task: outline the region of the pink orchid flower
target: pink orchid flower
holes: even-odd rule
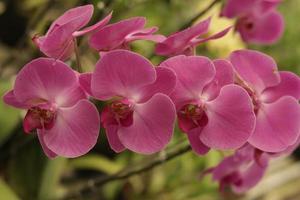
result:
[[[50,27],[45,36],[36,36],[32,39],[38,47],[46,56],[61,60],[67,60],[71,56],[74,51],[75,45],[75,38],[83,35],[92,33],[98,30],[107,24],[111,18],[112,13],[111,13],[99,22],[93,25],[80,30],[83,27],[89,22],[92,16],[93,12],[93,5],[86,5],[71,9],[67,11],[61,16],[52,23]]]
[[[226,17],[231,18],[237,17],[236,29],[240,34],[242,38],[245,42],[251,43],[264,44],[271,44],[275,42],[282,36],[284,28],[284,21],[282,16],[279,12],[275,10],[276,6],[282,1],[279,0],[228,0],[222,11],[221,15]]]
[[[156,27],[144,28],[147,20],[143,17],[136,17],[128,19],[112,24],[111,24],[92,34],[89,41],[90,46],[100,52],[110,51],[116,49],[129,49],[129,43],[133,41],[140,40],[147,40],[156,42],[160,42],[165,39],[165,36],[157,34],[153,34],[159,29]]]
[[[248,140],[251,145],[263,151],[270,152],[279,152],[296,143],[296,141],[300,133],[300,108],[298,101],[300,98],[300,78],[296,75],[290,72],[278,72],[276,62],[270,57],[257,51],[247,50],[239,50],[234,52],[230,56],[230,60],[237,74],[237,83],[246,89],[251,97],[256,115],[256,126],[252,135]]]
[[[60,61],[48,58],[38,58],[24,66],[17,76],[14,87],[15,88],[4,95],[4,102],[15,107],[27,110],[27,113],[23,121],[24,132],[29,133],[33,130],[37,130],[37,134],[40,142],[45,153],[48,157],[52,158],[58,155],[66,157],[75,157],[80,156],[86,153],[96,144],[99,130],[100,121],[98,112],[94,105],[87,100],[84,92],[79,84],[77,75],[70,67]]]
[[[285,156],[289,155],[298,147],[300,142],[300,138],[298,138],[297,142],[283,151],[278,153],[272,153],[264,152],[256,148],[249,144],[244,145],[244,146],[236,151],[233,155],[226,158],[219,164],[216,167],[208,169],[204,174],[208,173],[212,173],[214,181],[219,181],[220,185],[220,190],[223,192],[226,186],[230,186],[232,190],[236,193],[243,193],[247,191],[253,187],[262,179],[265,172],[271,159],[276,158],[280,156]]]
[[[195,47],[201,44],[210,40],[212,40],[220,38],[227,34],[231,27],[229,27],[220,32],[208,37],[200,37],[200,36],[205,34],[209,31],[208,30],[210,24],[211,18],[209,18],[205,20],[200,22],[194,26],[179,32],[177,32],[169,36],[163,41],[157,44],[155,51],[158,55],[170,56],[182,54],[187,55],[194,55],[195,53]]]
[[[218,60],[212,61],[205,57],[199,56],[188,56],[181,55],[167,59],[160,66],[174,70],[177,77],[177,83],[175,89],[170,96],[176,106],[179,126],[184,132],[186,132],[192,148],[197,154],[206,154],[209,148],[222,149],[235,149],[240,147],[246,143],[252,132],[255,124],[255,117],[250,98],[246,91],[242,88],[233,84],[233,72],[231,64],[225,60]]]
[[[112,149],[116,152],[121,152],[126,148],[138,153],[149,154],[161,151],[170,140],[173,132],[176,115],[174,105],[171,100],[167,95],[173,90],[176,83],[176,75],[170,70],[159,67],[154,68],[148,60],[141,56],[132,52],[124,50],[116,50],[107,53],[99,60],[91,79],[91,92],[97,99],[107,101],[108,102],[101,115],[101,121],[106,131],[109,143]]]
[[[255,186],[262,178],[267,168],[269,160],[269,155],[265,153],[260,153],[259,161],[256,158],[257,154],[257,150],[250,145],[248,144],[241,148],[236,151],[235,154],[224,159],[220,164],[213,168],[206,170],[214,175],[212,180],[219,181],[220,185],[220,190],[224,191],[225,187],[230,186],[232,190],[236,193],[243,193]]]

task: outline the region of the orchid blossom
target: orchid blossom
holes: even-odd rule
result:
[[[198,45],[208,41],[220,38],[227,34],[231,28],[232,27],[229,27],[211,36],[207,37],[200,37],[208,32],[208,30],[211,20],[211,18],[209,18],[205,20],[200,22],[193,26],[179,32],[172,34],[162,41],[157,44],[155,52],[159,55],[170,56],[178,55],[182,54],[187,55],[194,55],[195,53],[195,49]]]
[[[267,44],[271,44],[276,42],[282,36],[284,28],[284,21],[282,15],[276,10],[276,6],[282,1],[280,0],[228,0],[223,9],[221,15],[228,18],[233,18],[237,16],[236,29],[240,34],[243,40],[248,43]]]
[[[106,131],[107,138],[112,149],[117,152],[121,152],[126,148],[138,153],[149,154],[157,152],[163,149],[168,143],[172,137],[176,115],[174,105],[170,98],[167,95],[174,90],[176,82],[176,77],[172,71],[168,69],[159,67],[155,68],[148,60],[138,54],[123,50],[116,50],[107,53],[97,62],[94,73],[90,76],[91,80],[86,80],[85,83],[91,82],[91,92],[94,97],[107,103],[101,114],[101,122]],[[90,77],[85,75],[82,79],[87,79]]]
[[[17,108],[23,109],[27,112],[23,121],[24,130],[27,134],[37,129],[37,134],[40,142],[46,155],[51,158],[58,156],[56,155],[67,157],[76,157],[85,154],[96,144],[100,127],[100,121],[98,112],[94,105],[88,101],[86,96],[79,83],[77,74],[68,66],[60,61],[56,61],[50,58],[38,58],[25,65],[18,74],[15,82],[14,89],[5,94],[4,101],[8,104]]]
[[[210,148],[221,149],[235,149],[241,147],[246,143],[252,132],[255,124],[255,117],[250,98],[245,89],[233,84],[233,72],[231,64],[225,60],[218,60],[212,61],[205,57],[199,56],[186,56],[182,55],[170,58],[159,65],[168,69],[174,70],[178,80],[175,89],[170,95],[176,106],[179,126],[187,135],[191,145],[194,151],[199,154],[205,154]]]
[[[107,26],[92,34],[89,41],[90,46],[95,49],[99,52],[106,52],[111,50],[120,49],[130,49],[129,44],[130,43],[137,40],[147,40],[155,42],[160,42],[164,40],[165,36],[157,34],[153,34],[159,29],[156,27],[144,28],[147,20],[143,17],[135,17],[133,18],[127,19]]]
[[[112,13],[111,13],[103,19],[97,23],[91,26],[82,29],[90,20],[92,16],[93,12],[93,5],[86,5],[70,9],[52,23],[45,36],[34,36],[33,41],[44,54],[49,57],[61,60],[67,60],[71,56],[75,49],[77,45],[75,41],[77,37],[92,33],[100,29],[108,23],[111,18]]]
[[[247,90],[252,99],[252,101],[256,115],[256,124],[255,129],[248,141],[253,146],[263,151],[270,152],[279,152],[294,144],[298,139],[300,132],[300,106],[298,102],[300,98],[300,78],[296,75],[290,72],[278,72],[276,62],[271,57],[259,52],[251,50],[238,50],[230,54],[230,60],[237,74],[237,78],[236,82]]]

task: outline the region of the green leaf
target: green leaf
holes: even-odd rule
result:
[[[117,172],[122,169],[122,165],[121,165],[118,163],[112,161],[100,155],[92,154],[88,155],[86,155],[86,156],[74,159],[69,162],[70,166],[79,169],[89,169],[96,170],[104,172],[108,174],[112,174]]]
[[[45,156],[42,150],[37,138],[35,138],[29,143],[20,149],[19,150],[10,161],[8,167],[9,167],[8,172],[9,183],[19,196],[23,199],[38,200],[55,199],[59,194],[58,188],[59,180],[63,171],[66,162],[64,158],[58,158],[50,160]]]
[[[43,154],[42,150],[41,150],[37,140],[33,140],[25,146],[20,149],[18,153],[16,153],[9,163],[9,180],[10,184],[22,199],[37,199],[37,195],[39,191],[39,188],[43,171],[47,162],[47,158]]]
[[[57,196],[57,189],[61,175],[64,169],[67,159],[65,158],[60,157],[53,160],[48,160],[47,164],[42,174],[41,181],[40,189],[39,192],[38,199],[42,200],[51,199],[55,199]]]
[[[7,105],[3,102],[3,98],[0,98],[0,122],[1,126],[0,133],[0,146],[5,142],[12,132],[16,125],[19,121],[19,111]],[[11,84],[8,81],[0,80],[0,97],[2,97],[6,91],[7,91],[11,88]]]
[[[20,200],[20,199],[8,185],[1,179],[0,180],[0,189],[1,199],[8,200]]]

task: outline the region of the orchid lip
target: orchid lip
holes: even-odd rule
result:
[[[190,128],[188,129],[192,129],[198,127],[203,127],[207,125],[208,120],[206,112],[205,104],[186,104],[179,110],[178,115],[180,115],[180,119],[183,118],[184,118],[189,121],[192,124]],[[186,129],[185,131],[187,131]]]
[[[237,23],[238,23],[237,26],[239,26],[244,27],[247,31],[251,31],[254,30],[255,23],[248,17],[244,17],[240,19]]]
[[[38,129],[42,129],[49,130],[54,126],[57,113],[55,109],[51,108],[45,108],[45,105],[41,105],[43,106],[34,106],[29,109],[23,121],[23,126],[24,130],[26,133],[30,133],[33,130]]]
[[[117,100],[113,101],[108,105],[109,107],[109,109],[117,123],[122,125],[126,127],[131,125],[133,121],[133,112],[134,104],[130,101],[127,99],[120,99],[122,100]]]

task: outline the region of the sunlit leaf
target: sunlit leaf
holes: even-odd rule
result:
[[[18,194],[18,195],[24,199],[36,199],[39,191],[39,187],[41,182],[41,178],[47,161],[47,157],[44,157],[43,153],[37,141],[34,140],[20,149],[13,157],[10,161],[8,167],[9,165],[9,181],[13,188]]]
[[[65,159],[61,158],[57,158],[53,160],[49,160],[44,154],[37,139],[35,138],[31,142],[21,148],[12,158],[9,163],[9,182],[13,188],[22,199],[34,199],[45,200],[50,199],[56,197],[58,192],[57,188],[60,177],[63,170]]]
[[[112,161],[100,155],[95,155],[90,154],[82,157],[71,160],[69,163],[70,166],[75,168],[76,169],[84,169],[95,170],[104,172],[108,174],[112,174],[117,172],[122,169],[122,165],[121,165],[118,163]]]
[[[6,91],[10,89],[11,87],[11,85],[9,81],[0,80],[0,112],[0,122],[1,126],[0,131],[0,147],[12,133],[12,131],[16,125],[19,121],[19,111],[9,106],[4,103],[2,97]]]
[[[1,199],[6,200],[20,200],[20,199],[8,185],[1,179],[0,180],[0,191]]]
[[[53,160],[48,160],[48,161],[43,171],[42,176],[41,185],[40,183],[39,197],[38,199],[42,200],[51,199],[55,199],[56,196],[57,198],[57,191],[59,184],[58,184],[65,166],[67,159],[65,158],[60,157]]]
[[[231,31],[221,38],[216,40],[212,40],[206,43],[208,50],[216,55],[220,58],[228,57],[229,54],[233,51],[238,49],[242,49],[246,47],[240,36],[237,32],[234,31],[234,27],[232,27]],[[209,31],[210,34],[216,33],[230,26],[234,26],[235,22],[234,20],[230,20],[226,18],[223,18],[219,17],[219,14],[221,9],[221,5],[219,3],[218,6],[216,6],[208,12],[205,16],[207,17],[212,16],[212,19]]]

